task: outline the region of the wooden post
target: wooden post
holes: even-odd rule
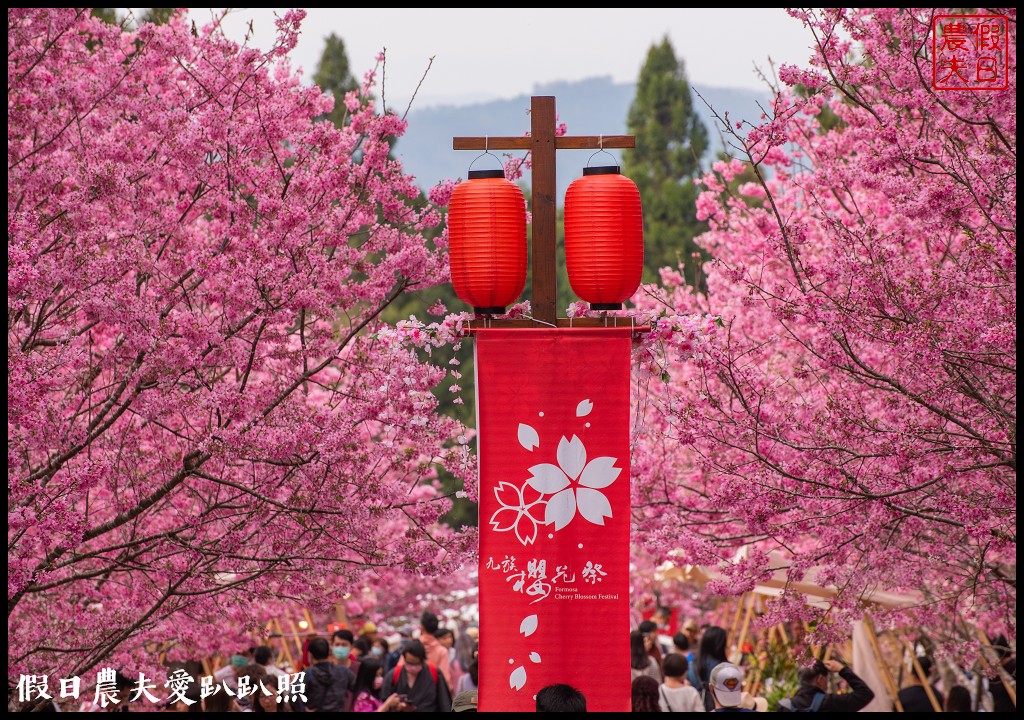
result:
[[[894,703],[897,712],[904,712],[902,705],[898,697],[898,688],[894,680],[891,675],[889,667],[881,650],[871,617],[865,612],[864,617],[865,630],[881,671],[882,678],[890,697]]]
[[[753,653],[757,666],[754,674],[745,681],[746,690],[753,696],[757,696],[760,689],[764,668],[759,661],[759,650],[762,650],[766,656],[771,650],[772,641],[776,631],[775,626],[770,626],[765,635],[764,648],[757,644],[753,649]]]
[[[307,633],[299,634],[299,628],[289,613],[287,617],[288,621],[291,626],[293,635],[295,639],[298,649],[298,662],[301,663],[303,655],[302,654],[303,639]]]
[[[820,646],[814,645],[810,645],[811,652],[812,656],[816,659],[821,659],[821,650]],[[802,620],[805,634],[805,637],[811,634],[811,629],[809,624],[807,621],[803,621]]]
[[[757,599],[756,593],[751,593],[749,597],[744,617],[738,638],[734,641],[736,649],[734,653],[736,658],[736,665],[742,658],[742,646],[746,639],[749,626]]]
[[[995,655],[993,667],[1000,678],[1011,700],[1016,708],[1016,702],[1015,681],[1004,668],[997,655]],[[994,654],[995,653],[987,636],[980,626],[975,625],[975,629],[982,647],[983,648],[982,657],[986,664],[990,664],[988,659],[985,654],[985,649]]]
[[[542,322],[554,324],[557,316],[556,247],[556,181],[555,124],[555,99],[551,97],[534,97],[531,104],[532,176],[532,271],[533,294],[532,303],[534,316]]]
[[[747,598],[747,594],[743,592],[737,602],[736,613],[735,617],[731,623],[729,628],[728,637],[733,638],[736,636],[743,611],[745,602]]]
[[[558,318],[556,304],[557,300],[556,221],[557,197],[556,149],[618,149],[635,147],[635,136],[555,136],[555,98],[551,96],[534,96],[531,100],[531,137],[453,137],[453,150],[529,150],[532,156],[531,209],[532,214],[531,257],[532,298],[531,303],[533,317],[541,323],[553,326],[569,326],[567,319]],[[501,319],[488,321],[488,327],[531,327],[533,323]],[[578,318],[573,324],[581,327],[602,325],[600,318]]]
[[[295,671],[297,666],[296,665],[288,643],[288,639],[281,628],[280,622],[276,617],[272,620],[272,624],[276,629],[276,634],[281,638],[281,645],[285,659],[292,670]]]
[[[912,666],[918,678],[922,684],[935,712],[943,712],[942,703],[940,703],[935,695],[930,683],[917,658],[916,651],[908,641],[903,640],[903,645],[911,658]]]
[[[776,627],[783,647],[788,648],[789,644],[789,640],[783,623],[779,623]]]
[[[983,698],[985,694],[985,679],[981,673],[974,673],[974,690],[973,697],[977,699],[972,707],[973,711],[981,712],[984,707]]]

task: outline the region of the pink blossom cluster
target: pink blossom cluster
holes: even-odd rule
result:
[[[475,554],[475,532],[454,532],[440,522],[452,503],[439,489],[438,470],[470,478],[475,468],[463,425],[437,412],[433,391],[450,373],[379,333],[381,312],[408,288],[434,286],[448,277],[444,243],[427,240],[441,216],[388,151],[406,121],[375,109],[372,72],[360,90],[335,100],[303,83],[287,63],[304,13],[292,10],[281,18],[274,47],[263,52],[231,42],[215,22],[199,28],[182,12],[165,25],[127,31],[92,18],[86,8],[15,8],[8,14],[8,254],[9,678],[24,673],[74,677],[104,664],[161,678],[160,652],[197,657],[244,646],[286,602],[324,608],[367,585],[392,588],[380,606],[406,601],[427,581],[442,591],[469,582],[463,570]],[[319,117],[342,100],[350,114],[342,130]]]
[[[817,584],[836,592],[828,612],[809,607],[793,585],[771,603],[762,625],[797,619],[817,621],[810,641],[822,644],[844,638],[866,607],[874,607],[882,627],[923,627],[942,653],[966,657],[977,651],[972,625],[1015,639],[1016,445],[1016,173],[1015,10],[1010,15],[1010,91],[934,91],[929,46],[931,12],[889,8],[796,12],[818,44],[809,72],[783,68],[784,87],[761,124],[744,133],[724,127],[738,157],[715,165],[705,179],[697,210],[712,228],[697,240],[714,258],[707,266],[706,296],[670,281],[679,274],[667,268],[663,293],[638,294],[639,306],[718,316],[723,324],[690,359],[665,358],[663,382],[641,385],[633,466],[634,542],[661,560],[716,565],[724,574],[713,590],[736,595],[781,571],[789,581]]]

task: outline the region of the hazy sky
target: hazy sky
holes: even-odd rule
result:
[[[769,61],[807,66],[812,38],[809,31],[782,9],[689,9],[617,8],[600,9],[534,8],[463,9],[443,8],[309,8],[298,45],[291,53],[292,62],[311,76],[323,49],[325,37],[333,32],[343,39],[353,74],[358,79],[375,64],[376,55],[386,49],[384,92],[388,107],[405,108],[422,78],[414,106],[419,109],[442,103],[462,104],[534,94],[537,84],[609,75],[615,83],[635,83],[650,47],[668,36],[691,81],[704,86],[763,88],[754,66],[770,73]],[[273,39],[275,12],[282,15],[286,9],[235,8],[224,25],[230,36],[241,42],[252,20],[254,45],[265,49]],[[210,19],[212,10],[192,8],[189,12],[199,25]]]

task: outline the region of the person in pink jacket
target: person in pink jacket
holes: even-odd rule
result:
[[[439,642],[436,636],[439,628],[439,618],[430,611],[424,611],[420,621],[421,633],[419,639],[427,651],[427,661],[434,664],[444,678],[450,690],[453,686],[451,674],[449,650]]]

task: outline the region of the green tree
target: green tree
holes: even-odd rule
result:
[[[91,13],[92,16],[97,17],[110,24],[116,25],[120,22],[115,9],[113,8],[92,8]]]
[[[151,23],[160,25],[165,24],[178,12],[179,8],[144,8],[137,19],[133,18],[130,12],[126,15],[119,15],[116,8],[93,8],[90,13],[110,24],[119,25],[125,24],[130,21],[137,26],[146,23]]]
[[[165,24],[178,12],[179,8],[146,8],[140,18],[140,24],[145,23],[151,23],[159,25]]]
[[[327,39],[316,70],[312,78],[315,84],[335,99],[335,105],[332,111],[327,116],[338,128],[344,124],[347,112],[343,102],[346,92],[358,89],[358,84],[351,72],[344,41],[331,32]]]
[[[706,252],[694,243],[694,237],[705,231],[707,226],[697,220],[695,204],[698,192],[692,180],[701,174],[701,160],[708,146],[708,133],[695,111],[694,102],[682,60],[677,58],[669,40],[666,36],[660,44],[651,46],[639,76],[635,97],[627,116],[628,131],[636,137],[636,148],[623,150],[623,173],[637,184],[643,205],[645,244],[644,282],[657,282],[659,267],[683,265],[683,275],[690,285],[704,290],[704,278],[701,266],[708,258]]]

